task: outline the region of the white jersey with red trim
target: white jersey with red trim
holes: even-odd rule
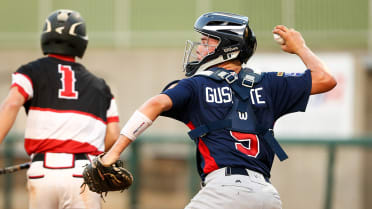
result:
[[[70,153],[88,153],[94,155],[104,152],[104,141],[107,124],[111,122],[119,122],[117,106],[109,87],[104,80],[97,77],[85,69],[83,65],[75,63],[73,59],[65,60],[51,56],[36,60],[20,67],[12,76],[12,86],[16,86],[21,94],[25,97],[26,101],[24,105],[27,115],[28,115],[25,133],[25,149],[28,154],[43,152]]]

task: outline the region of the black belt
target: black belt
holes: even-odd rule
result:
[[[226,167],[225,172],[225,176],[234,175],[244,175],[249,176],[248,171],[247,173],[247,169],[239,167]],[[268,177],[264,176],[265,181],[269,183],[271,183]]]
[[[89,160],[89,158],[87,154],[85,153],[80,153],[76,154],[72,154],[74,155],[74,160]],[[32,157],[32,162],[39,161],[44,161],[45,157],[45,153],[35,153],[33,159]]]

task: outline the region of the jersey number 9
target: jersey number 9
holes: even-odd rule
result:
[[[235,142],[235,148],[239,151],[243,153],[248,156],[255,157],[257,157],[259,153],[259,140],[257,135],[253,134],[230,131],[231,136],[238,142]]]

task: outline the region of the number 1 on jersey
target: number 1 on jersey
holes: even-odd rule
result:
[[[58,67],[58,72],[62,74],[61,80],[62,84],[62,88],[60,90],[59,88],[59,93],[58,97],[60,98],[67,99],[78,99],[78,91],[75,90],[75,81],[76,83],[75,73],[76,72],[72,71],[71,66],[67,65],[63,65],[59,64]]]
[[[240,141],[235,143],[235,148],[239,151],[249,156],[253,157],[257,157],[259,153],[259,140],[257,135],[253,134],[230,131],[231,136],[235,139],[235,140]]]

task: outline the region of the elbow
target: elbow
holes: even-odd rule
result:
[[[337,81],[336,80],[331,74],[327,73],[324,76],[323,81],[322,81],[324,84],[324,92],[326,92],[332,90],[337,85]]]
[[[332,76],[330,76],[328,83],[329,86],[329,90],[327,91],[331,90],[336,87],[337,83],[336,79]]]
[[[166,111],[170,109],[170,107],[169,98],[166,96],[162,94],[155,96],[148,100],[146,105],[150,106],[152,108],[150,109],[156,110],[160,113]]]
[[[3,104],[3,109],[5,109],[7,111],[18,111],[21,107],[23,104],[17,101],[8,101]]]
[[[163,108],[163,106],[161,102],[155,97],[154,97],[150,99],[149,99],[146,104],[146,106],[152,109],[156,109],[161,111]]]
[[[327,73],[320,79],[313,80],[312,85],[311,94],[315,94],[324,93],[329,91],[336,87],[337,83],[337,80],[331,75]]]

